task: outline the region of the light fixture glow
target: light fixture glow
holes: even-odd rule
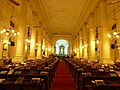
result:
[[[99,40],[96,40],[96,44],[99,44]]]
[[[1,35],[3,32],[4,31],[1,31]]]
[[[14,33],[14,36],[16,36],[16,33]]]
[[[8,36],[9,34],[7,31],[6,35]]]
[[[116,35],[116,38],[119,38],[119,35]]]
[[[114,32],[113,35],[117,35],[117,32]]]
[[[106,35],[110,38],[111,38],[111,35],[110,34]]]
[[[21,33],[17,32],[17,36],[18,35]]]
[[[6,32],[6,29],[3,29],[3,32]]]
[[[12,33],[14,33],[14,29],[12,29]]]

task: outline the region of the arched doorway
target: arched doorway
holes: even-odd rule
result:
[[[69,56],[70,53],[69,52],[70,48],[69,50],[69,42],[68,41],[63,39],[60,39],[56,41],[55,46],[55,55],[65,56]]]

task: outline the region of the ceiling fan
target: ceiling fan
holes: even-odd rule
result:
[[[14,0],[8,0],[17,6],[21,5],[20,4]]]
[[[109,5],[113,4],[120,3],[120,0],[115,0],[109,3],[107,4]]]

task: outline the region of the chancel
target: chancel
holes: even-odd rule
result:
[[[0,90],[120,90],[120,0],[0,0]]]
[[[64,54],[64,46],[62,45],[58,48],[60,48],[60,53],[58,54],[62,54],[60,55]]]

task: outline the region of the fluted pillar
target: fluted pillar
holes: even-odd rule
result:
[[[19,22],[19,26],[18,31],[19,29],[20,34],[17,39],[16,52],[15,56],[12,60],[13,64],[14,63],[24,62],[25,61],[25,57],[24,53],[25,55],[24,51],[25,47],[24,48],[25,44],[25,32],[27,28],[27,2],[25,0],[21,0],[20,14]]]
[[[107,6],[106,1],[107,0],[101,0],[100,5],[100,22],[102,27],[100,31],[101,35],[101,44],[100,57],[100,62],[104,64],[113,64],[113,61],[111,60],[110,53],[110,46],[109,37],[107,36],[108,32],[107,21],[107,16],[106,12],[107,14],[106,9],[107,11],[106,4]]]

